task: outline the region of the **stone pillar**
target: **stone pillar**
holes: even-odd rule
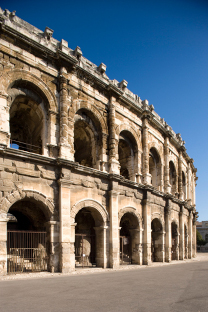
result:
[[[196,180],[195,172],[193,172],[192,177],[192,205],[195,205],[195,194]]]
[[[179,240],[180,234],[178,230],[176,240],[176,260],[179,260]]]
[[[183,186],[182,175],[182,151],[180,148],[179,152],[178,167],[178,185],[179,199],[184,200]]]
[[[148,196],[150,196],[151,195],[147,193],[147,196],[144,200],[143,198],[143,220],[144,224],[143,241],[143,264],[148,265],[151,263],[151,204],[149,199]]]
[[[107,252],[108,254],[107,235],[106,236],[108,227],[106,226],[102,226],[98,227],[94,227],[96,235],[96,261],[97,267],[107,268],[107,261],[108,257]]]
[[[110,190],[112,191],[109,191],[109,200],[110,220],[110,267],[112,268],[116,268],[119,266],[120,262],[120,257],[119,242],[120,236],[119,238],[119,233],[118,214],[118,193],[114,190]]]
[[[165,244],[165,261],[167,262],[171,262],[171,256],[172,238],[171,222],[170,218],[171,210],[170,212],[169,202],[168,202],[166,207],[165,214],[165,227],[166,231]]]
[[[161,262],[165,262],[165,236],[166,232],[164,230],[162,233],[162,244],[161,248],[162,246],[161,251]]]
[[[160,175],[160,180],[159,191],[164,192],[164,179],[163,181],[164,173],[164,167],[161,161]]]
[[[55,221],[50,221],[46,223],[48,239],[48,245],[49,245],[47,249],[49,259],[48,260],[48,270],[53,273],[54,272],[58,272],[59,268],[59,248],[57,248],[59,245],[59,222]]]
[[[0,147],[9,147],[10,145],[10,129],[9,118],[10,120],[9,113],[9,108],[7,105],[7,101],[8,95],[4,93],[0,92]]]
[[[185,256],[185,252],[184,247],[185,243],[184,238],[184,217],[183,213],[184,209],[185,208],[181,207],[181,210],[179,214],[179,231],[180,235],[179,244],[179,260],[184,260]]]
[[[164,172],[164,176],[165,182],[164,189],[166,193],[171,193],[171,186],[169,180],[169,138],[167,135],[165,138],[164,149],[165,165]]]
[[[115,126],[115,104],[116,100],[112,95],[111,97],[109,107],[109,173],[121,174],[120,173],[120,165],[118,159],[118,140],[116,140]]]
[[[104,133],[102,133],[102,145],[100,159],[100,163],[99,170],[104,171],[102,172],[107,172],[109,171],[108,160],[108,156],[106,152],[107,151],[108,139],[108,135]]]
[[[193,218],[193,229],[192,244],[192,257],[196,257],[196,247],[197,243],[196,238],[196,215],[194,215]]]
[[[143,154],[143,183],[146,184],[151,184],[151,175],[149,172],[149,154],[148,137],[148,117],[150,116],[146,115],[143,115],[142,118],[142,136]]]
[[[7,273],[7,223],[9,219],[5,217],[0,219],[0,276],[2,275],[6,275]]]
[[[136,182],[139,183],[143,183],[142,168],[142,154],[143,154],[141,150],[138,150],[138,169],[136,175],[135,173],[136,178]]]
[[[48,134],[48,145],[47,143],[48,149],[48,156],[51,157],[57,157],[56,153],[55,148],[57,148],[58,138],[56,137],[56,133],[57,113],[53,111],[50,110],[49,113],[49,117]]]
[[[192,231],[193,215],[191,210],[188,218],[188,258],[191,259],[192,257]]]
[[[189,160],[188,165],[187,180],[187,199],[189,202],[190,205],[191,203],[191,164]]]
[[[66,69],[62,67],[61,72],[61,73],[59,77],[60,85],[60,141],[59,146],[60,144],[59,156],[62,158],[74,161],[74,151],[73,146],[69,146],[68,130],[69,132],[68,125],[68,102],[67,98],[68,94],[67,88],[67,84]]]
[[[60,180],[59,181],[59,207],[60,229],[60,271],[63,273],[67,273],[72,271],[75,267],[74,243],[74,239],[72,240],[71,238],[76,236],[72,234],[73,223],[71,228],[70,215],[70,185],[62,179]]]

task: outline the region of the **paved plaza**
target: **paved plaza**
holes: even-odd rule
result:
[[[0,306],[2,312],[24,312],[28,311],[33,312],[48,311],[53,312],[57,311],[78,312],[106,311],[111,312],[125,312],[129,311],[134,312],[203,312],[207,311],[208,301],[208,255],[200,253],[195,259],[178,262],[173,262],[169,264],[155,263],[151,266],[127,267],[120,268],[119,270],[105,269],[90,269],[79,270],[70,274],[51,274],[47,273],[6,276],[1,278],[0,285]]]

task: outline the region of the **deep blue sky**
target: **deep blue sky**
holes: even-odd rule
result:
[[[200,220],[208,220],[208,206],[207,202],[208,186],[208,88],[208,0],[141,0],[117,1],[101,0],[57,1],[39,0],[33,1],[1,0],[0,5],[2,9],[16,10],[16,15],[42,30],[47,26],[54,30],[53,38],[67,40],[70,48],[75,49],[76,46],[80,46],[84,56],[94,63],[98,65],[102,62],[107,65],[106,73],[110,79],[127,80],[129,89],[143,99],[148,99],[150,104],[154,105],[156,111],[173,129],[176,133],[180,132],[186,143],[187,152],[194,160],[195,166],[198,170],[198,178],[196,192],[196,202]]]

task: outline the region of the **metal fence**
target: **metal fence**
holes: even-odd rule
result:
[[[47,271],[47,265],[48,259],[46,249],[46,232],[17,231],[7,231],[7,269],[8,273],[13,273],[34,272]]]
[[[11,138],[10,143],[10,148],[12,148],[16,149],[30,152],[40,154],[42,154],[42,147],[40,146],[38,146],[27,143],[15,140],[12,140]]]
[[[75,263],[76,267],[89,267],[96,266],[95,255],[95,235],[81,234],[75,234]]]

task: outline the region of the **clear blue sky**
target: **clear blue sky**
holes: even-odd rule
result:
[[[102,62],[107,65],[106,73],[110,79],[116,79],[120,82],[123,78],[128,81],[128,88],[142,99],[148,99],[150,104],[154,105],[156,111],[173,129],[176,133],[180,132],[186,143],[187,152],[194,161],[195,166],[198,170],[198,178],[196,192],[196,202],[200,220],[208,220],[208,205],[207,201],[208,189],[208,103],[208,1],[202,0],[143,0],[115,1],[104,0],[55,1],[41,0],[31,1],[1,0],[0,5],[2,9],[16,10],[16,15],[42,30],[47,26],[54,30],[53,36],[58,40],[64,39],[69,42],[69,47],[75,50],[75,46],[80,46],[84,56],[94,63],[98,65]]]

